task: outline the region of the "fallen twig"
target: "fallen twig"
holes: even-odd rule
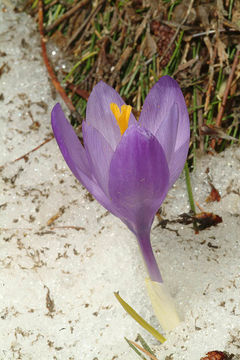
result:
[[[77,231],[84,230],[86,229],[84,227],[76,226],[68,225],[70,226],[54,226],[50,228],[50,230],[63,229],[73,229]]]
[[[9,164],[15,163],[16,162],[23,159],[24,159],[26,162],[28,158],[28,154],[29,155],[37,150],[47,143],[51,141],[54,137],[52,134],[51,137],[48,138],[42,143],[28,152],[18,158],[17,158],[12,161],[10,161]],[[7,162],[6,164],[3,165],[1,166],[0,167],[1,170],[7,163],[8,164]]]
[[[22,159],[27,159],[28,155],[34,152],[40,148],[47,143],[51,141],[54,137],[52,134],[51,137],[47,138],[44,142],[39,145],[25,154],[16,159],[11,162],[12,163],[16,162]]]

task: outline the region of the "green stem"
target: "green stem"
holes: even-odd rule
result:
[[[187,188],[188,195],[189,199],[190,207],[194,214],[195,215],[196,213],[194,200],[193,195],[191,184],[190,176],[187,161],[186,162],[184,168],[185,172],[185,176]]]

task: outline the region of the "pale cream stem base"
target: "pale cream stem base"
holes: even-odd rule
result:
[[[158,319],[161,326],[166,332],[174,329],[181,321],[177,313],[174,302],[172,298],[167,289],[163,283],[156,282],[151,280],[150,278],[146,278],[145,280],[148,293],[154,310],[155,314]]]

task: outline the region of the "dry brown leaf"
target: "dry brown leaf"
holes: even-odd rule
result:
[[[150,16],[150,11],[144,18],[142,22],[137,28],[136,34],[135,37],[134,42],[135,44],[142,33],[145,29]]]
[[[239,27],[240,29],[240,3],[239,1],[235,1],[233,10],[232,15],[232,23],[233,23]]]
[[[227,17],[228,14],[224,7],[223,2],[223,0],[217,0],[217,4],[216,11],[217,9],[219,19],[222,20],[225,18],[223,17]]]
[[[208,7],[201,5],[199,5],[196,10],[197,10],[197,15],[199,19],[200,23],[200,26],[206,29],[208,29],[209,25],[209,9],[206,8]]]
[[[226,48],[226,46],[218,36],[217,39],[217,47],[218,55],[220,62],[220,66],[222,67],[224,63],[228,64],[228,55],[225,50]]]
[[[209,195],[206,199],[205,201],[208,202],[212,202],[217,201],[218,203],[221,199],[221,197],[218,190],[216,189],[212,183],[210,183],[211,189],[211,191]]]
[[[219,216],[213,213],[207,212],[202,212],[198,214],[197,214],[193,217],[197,224],[199,230],[203,230],[212,226],[216,226],[217,224],[222,223],[222,218]]]
[[[151,35],[149,31],[147,31],[144,43],[144,55],[148,58],[153,56],[157,51],[157,45],[154,39]]]
[[[190,0],[186,0],[184,2],[183,0],[180,4],[175,7],[172,16],[172,20],[176,21],[174,22],[181,24],[184,19],[189,9]],[[193,8],[192,8],[188,17],[186,20],[186,24],[192,24],[195,22],[197,14],[196,15],[196,10]]]
[[[211,351],[206,354],[207,356],[205,357],[203,357],[199,360],[228,360],[233,359],[233,354],[229,354],[225,352],[214,350],[216,351]]]

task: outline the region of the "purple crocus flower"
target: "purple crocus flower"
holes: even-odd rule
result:
[[[113,214],[121,219],[136,236],[152,283],[162,284],[162,278],[151,247],[150,238],[150,230],[155,215],[170,188],[179,176],[184,166],[189,148],[189,118],[183,95],[176,81],[168,76],[163,76],[153,87],[146,98],[138,122],[133,115],[130,106],[126,105],[117,92],[111,87],[101,81],[93,88],[87,104],[86,119],[82,124],[83,132],[84,148],[70,124],[66,119],[60,105],[56,104],[52,111],[52,126],[55,137],[65,160],[75,176],[100,203]]]

